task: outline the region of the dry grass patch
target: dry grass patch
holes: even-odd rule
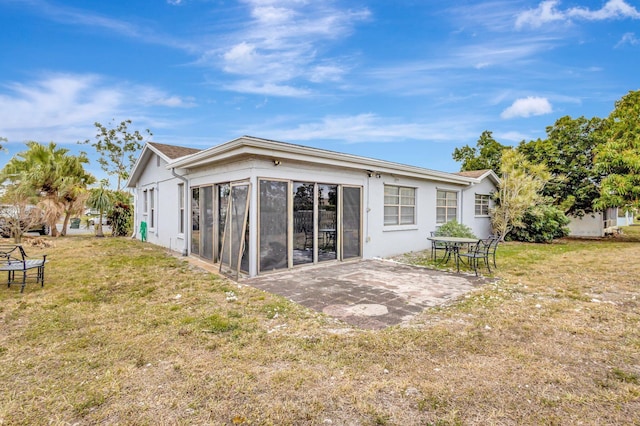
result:
[[[427,310],[408,325],[379,331],[362,331],[270,294],[198,270],[151,245],[125,239],[84,237],[57,239],[54,247],[40,249],[50,255],[45,288],[29,286],[22,295],[15,288],[0,290],[0,379],[5,391],[0,403],[0,424],[309,424],[397,425],[424,424],[640,424],[640,331],[638,243],[632,228],[624,237],[599,241],[566,241],[550,245],[506,244],[499,249],[497,281],[448,306]]]

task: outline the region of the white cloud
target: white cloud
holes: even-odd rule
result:
[[[556,5],[560,2],[556,0],[547,0],[540,3],[536,9],[531,9],[522,13],[517,16],[515,25],[517,29],[527,25],[536,28],[541,26],[544,24],[555,21],[561,21],[566,19],[566,15],[556,9]]]
[[[294,140],[299,141],[319,139],[327,139],[343,141],[354,143],[367,142],[396,142],[400,140],[457,141],[478,136],[476,131],[466,128],[457,121],[455,125],[445,120],[428,123],[405,122],[396,119],[380,117],[372,112],[348,116],[328,116],[317,122],[299,124],[296,128],[287,130],[271,130],[266,132],[275,135],[283,140]],[[455,128],[455,132],[450,131]]]
[[[7,137],[13,142],[29,140],[69,142],[86,139],[94,133],[93,122],[105,122],[114,118],[123,119],[135,119],[136,125],[148,127],[148,123],[142,122],[145,108],[162,107],[187,107],[193,104],[193,100],[185,100],[151,87],[111,83],[99,75],[67,74],[50,74],[38,80],[25,83],[8,83],[0,87],[0,115],[3,119],[0,123],[0,135]]]
[[[623,0],[609,0],[601,9],[593,11],[585,8],[577,7],[568,10],[567,14],[571,17],[578,17],[583,19],[596,21],[600,20],[619,19],[629,18],[634,19],[640,19],[640,13],[632,6],[628,4]]]
[[[184,98],[174,95],[170,95],[163,91],[152,87],[144,86],[139,86],[135,88],[136,98],[139,104],[143,106],[160,106],[172,108],[188,108],[196,106],[194,99],[190,98]]]
[[[217,48],[206,52],[200,57],[200,63],[210,63],[215,60],[213,65],[218,66],[233,77],[239,77],[252,83],[231,84],[226,87],[238,91],[248,88],[248,93],[256,93],[255,87],[292,87],[303,82],[319,83],[327,81],[337,81],[347,70],[338,59],[324,58],[319,52],[324,51],[323,46],[346,37],[351,33],[356,22],[368,19],[370,12],[365,9],[355,11],[338,9],[328,2],[315,2],[288,0],[245,0],[251,18],[243,23],[243,27],[230,35],[231,44],[216,54]],[[309,93],[309,89],[288,90],[288,96],[295,96],[296,92],[304,97]]]
[[[332,82],[340,81],[342,76],[346,71],[344,68],[333,65],[319,65],[312,68],[309,73],[309,80],[315,83],[320,83],[328,81],[334,81]]]
[[[88,27],[94,30],[106,30],[110,35],[117,34],[134,39],[150,43],[168,46],[190,52],[198,51],[198,47],[190,43],[156,32],[145,23],[116,19],[89,11],[82,9],[67,6],[63,6],[43,0],[31,0],[24,3],[33,9],[36,13],[41,14],[53,21],[69,25]],[[168,3],[178,5],[183,0],[169,0]]]
[[[531,136],[521,132],[515,131],[506,131],[508,132],[503,132],[495,134],[494,137],[498,140],[502,141],[517,142],[515,143],[525,140],[529,140],[533,139]]]
[[[615,47],[619,47],[626,44],[633,45],[638,45],[640,42],[640,40],[636,37],[635,33],[630,32],[626,32],[622,37],[621,40],[617,43]]]
[[[548,100],[548,99],[540,97],[529,97],[518,99],[509,107],[501,113],[501,118],[506,119],[518,117],[527,117],[548,114],[552,112],[552,106]]]
[[[272,83],[262,83],[258,81],[250,80],[239,80],[224,86],[225,89],[236,92],[271,96],[290,97],[302,97],[307,96],[311,93],[309,90],[298,88],[292,86]]]
[[[516,19],[515,25],[517,29],[528,26],[534,28],[538,28],[546,24],[557,21],[569,21],[573,18],[594,21],[618,19],[640,19],[640,12],[634,7],[630,5],[623,0],[609,0],[603,5],[601,9],[593,10],[581,7],[575,7],[564,10],[558,8],[560,1],[556,0],[545,0],[540,3],[537,8],[528,10],[519,14]]]

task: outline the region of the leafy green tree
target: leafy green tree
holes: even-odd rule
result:
[[[4,182],[8,180],[19,187],[22,193],[31,193],[43,211],[46,223],[50,227],[52,236],[58,236],[56,224],[62,215],[65,215],[65,230],[72,210],[71,205],[75,203],[87,186],[95,181],[95,178],[84,170],[84,164],[88,163],[88,159],[84,153],[77,156],[70,155],[68,149],[60,148],[53,142],[45,145],[32,141],[27,143],[28,150],[17,154],[5,166],[0,172],[0,181]]]
[[[8,139],[4,137],[0,137],[0,142],[4,143],[8,142]],[[0,146],[0,151],[4,150],[4,147],[1,143]]]
[[[131,233],[133,229],[133,209],[134,209],[132,197],[130,193],[123,191],[113,192],[113,206],[107,216],[110,221],[112,229],[112,236],[125,236]]]
[[[499,175],[502,152],[509,147],[501,144],[494,139],[491,131],[484,131],[478,140],[476,147],[471,147],[467,145],[461,148],[456,148],[452,155],[453,159],[458,162],[462,162],[461,171],[469,171],[491,169]]]
[[[567,226],[571,220],[558,207],[548,204],[539,204],[526,210],[520,225],[514,226],[508,234],[506,239],[526,242],[545,243],[551,242],[553,239],[565,237],[569,234],[569,230]]]
[[[541,193],[550,176],[544,164],[534,164],[527,160],[523,154],[513,149],[508,149],[503,151],[500,171],[501,179],[496,196],[497,206],[491,210],[492,224],[495,232],[502,241],[512,228],[523,224],[523,218],[527,209],[543,202],[544,198]]]
[[[96,150],[99,155],[98,161],[104,171],[108,174],[117,177],[117,185],[116,190],[120,191],[124,182],[128,179],[130,172],[136,160],[138,151],[142,148],[142,143],[146,138],[137,130],[132,132],[127,128],[133,122],[130,120],[125,120],[116,125],[111,121],[109,129],[98,122],[94,123],[97,129],[96,142],[92,143],[89,139],[83,142],[85,144],[91,144]],[[147,138],[152,136],[150,130],[146,129]]]
[[[554,204],[567,214],[580,217],[593,211],[593,203],[599,194],[599,187],[602,176],[595,168],[594,158],[596,150],[604,143],[603,133],[604,121],[598,117],[589,119],[582,117],[576,119],[566,116],[557,120],[554,125],[546,128],[547,139],[520,143],[517,149],[525,155],[530,162],[545,164],[552,177],[543,189],[543,195],[550,198]]]
[[[87,206],[98,211],[99,213],[99,217],[95,227],[95,233],[96,237],[104,237],[102,225],[104,215],[110,211],[114,202],[112,192],[106,188],[107,183],[106,180],[102,180],[98,188],[93,188],[89,190],[89,196],[86,202]]]
[[[598,208],[615,207],[621,207],[629,209],[640,207],[640,91],[632,91],[616,102],[615,108],[606,120],[605,142],[599,149],[595,157],[597,171],[606,175],[601,182],[600,196],[596,203]]]

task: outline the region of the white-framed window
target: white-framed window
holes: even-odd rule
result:
[[[184,187],[184,183],[178,183],[178,193],[179,207],[178,211],[179,215],[179,233],[183,234],[185,230],[185,215],[184,217],[185,209],[185,202]]]
[[[148,190],[144,189],[146,190],[143,190],[143,213],[146,214],[148,213]]]
[[[436,223],[441,224],[457,219],[458,205],[458,192],[454,191],[437,190],[436,209]]]
[[[416,188],[388,185],[384,185],[384,226],[395,225],[412,225],[416,223]]]
[[[475,194],[475,216],[489,216],[490,195],[486,194]]]
[[[151,228],[155,228],[155,193],[154,188],[152,188],[148,190],[149,196],[149,206],[150,208],[149,213],[150,213],[149,220],[149,227]]]

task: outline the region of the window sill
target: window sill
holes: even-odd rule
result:
[[[383,231],[383,232],[404,231],[413,230],[417,230],[419,229],[417,225],[413,224],[411,225],[388,225],[384,226]]]

